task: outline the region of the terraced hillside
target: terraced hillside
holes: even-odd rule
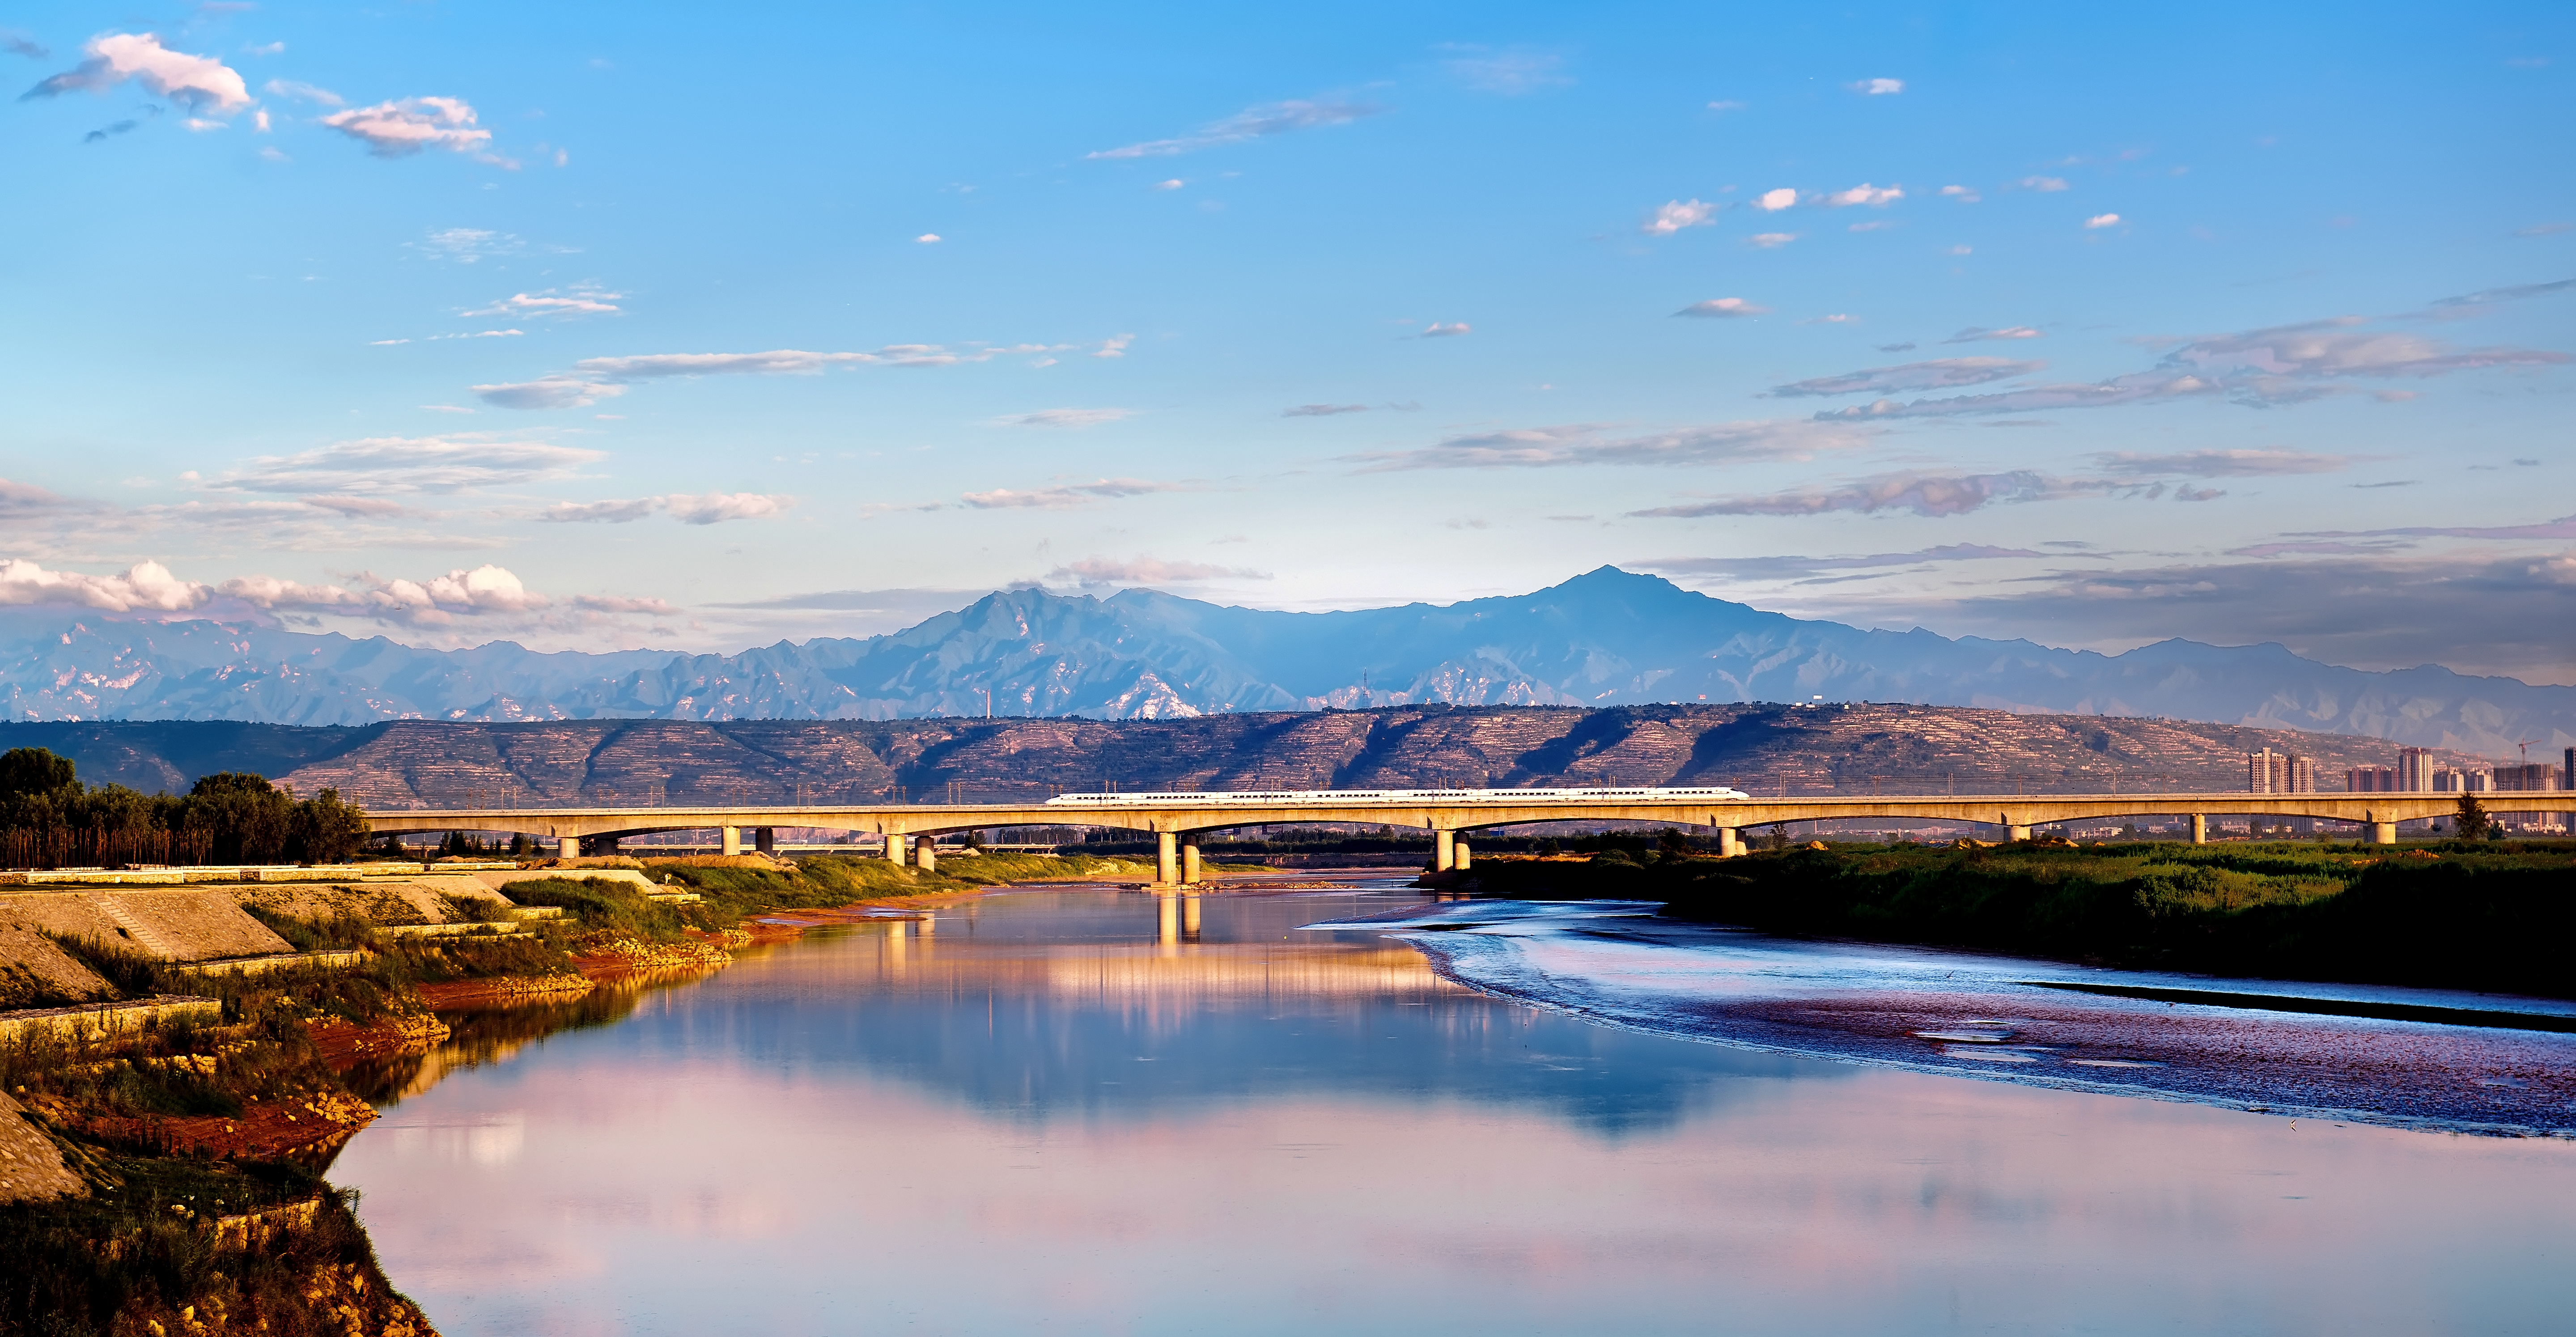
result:
[[[206,770],[248,769],[283,779],[303,794],[330,787],[367,808],[424,806],[874,799],[898,793],[913,801],[1019,801],[1067,789],[1729,784],[1765,793],[2103,791],[2115,789],[2234,790],[2244,787],[2244,753],[2267,746],[2313,758],[2321,788],[2339,788],[2346,766],[2394,764],[2395,746],[2382,740],[2212,724],[1891,704],[1796,706],[1691,704],[1608,708],[1413,706],[1351,711],[1228,714],[1181,720],[1001,719],[698,722],[655,720],[462,723],[407,721],[333,730],[179,722],[0,726],[0,746],[46,746],[77,759],[85,778],[176,788]]]

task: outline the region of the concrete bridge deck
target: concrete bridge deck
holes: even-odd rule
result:
[[[2027,839],[2039,824],[2123,817],[2188,817],[2195,841],[2204,841],[2211,816],[2311,817],[2363,824],[2377,843],[2394,843],[2396,823],[2455,813],[2458,795],[2432,793],[2314,794],[2191,793],[2016,796],[1895,795],[1860,797],[1749,798],[1745,800],[1548,798],[1527,800],[1437,799],[1339,803],[1327,801],[1260,803],[1184,801],[1074,807],[1018,804],[552,808],[536,807],[370,811],[366,817],[372,833],[506,831],[559,841],[569,853],[579,841],[678,830],[717,829],[726,853],[739,853],[746,828],[763,851],[778,827],[835,829],[884,836],[887,857],[902,859],[910,845],[920,866],[933,867],[930,838],[957,831],[1028,826],[1108,827],[1159,834],[1161,882],[1196,881],[1197,839],[1201,833],[1245,826],[1338,823],[1396,826],[1432,832],[1437,869],[1466,866],[1465,833],[1500,827],[1562,821],[1644,822],[1718,829],[1721,855],[1739,853],[1743,829],[1780,823],[1876,818],[1998,825],[2013,839]],[[2576,795],[2548,792],[2496,792],[2476,796],[2490,814],[2576,811]]]

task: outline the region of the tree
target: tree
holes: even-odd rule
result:
[[[2490,820],[2473,792],[2463,791],[2458,799],[2456,823],[2459,838],[2466,840],[2476,840],[2484,837],[2490,827]]]
[[[1657,850],[1667,857],[1687,857],[1693,853],[1687,837],[1677,828],[1667,826],[1658,835]]]
[[[75,784],[75,765],[71,759],[58,756],[43,748],[16,748],[0,754],[0,799],[16,798],[22,795],[49,795]]]
[[[324,788],[316,798],[295,804],[286,856],[300,862],[317,864],[346,862],[364,846],[368,832],[363,810],[341,801],[336,789]]]
[[[202,776],[192,788],[183,808],[182,828],[204,831],[211,837],[213,861],[225,864],[268,864],[284,858],[292,835],[296,806],[290,794],[277,790],[266,778],[253,773],[229,772]]]

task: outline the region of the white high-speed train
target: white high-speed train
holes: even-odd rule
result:
[[[1738,801],[1750,798],[1744,791],[1723,787],[1441,789],[1350,791],[1326,790],[1270,791],[1079,793],[1060,795],[1046,800],[1046,806],[1094,808],[1209,804],[1239,806],[1349,806],[1418,804],[1423,802],[1512,804],[1563,799],[1609,802],[1675,802]]]

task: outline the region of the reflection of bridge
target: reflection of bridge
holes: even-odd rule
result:
[[[1657,823],[1718,829],[1721,856],[1741,853],[1743,829],[1782,823],[1846,819],[1893,819],[2003,826],[2014,840],[2028,839],[2037,824],[2125,817],[2189,817],[2194,842],[2205,841],[2211,815],[2320,818],[2368,825],[2375,843],[2394,844],[2397,823],[2453,813],[2457,796],[2427,793],[2357,794],[2198,794],[1803,798],[1714,801],[1703,797],[1643,798],[1562,797],[1511,801],[1414,796],[1392,801],[1139,801],[1101,808],[1035,805],[521,808],[374,811],[366,819],[377,834],[434,831],[509,831],[557,840],[568,855],[584,840],[596,843],[653,832],[717,828],[725,853],[739,853],[748,828],[758,849],[772,849],[774,828],[822,828],[881,835],[887,857],[934,868],[931,841],[942,833],[1028,826],[1103,826],[1155,832],[1160,838],[1158,880],[1165,884],[1198,882],[1198,836],[1204,832],[1257,825],[1354,824],[1426,829],[1434,835],[1434,869],[1464,868],[1470,860],[1465,833],[1499,827],[1563,821]],[[2490,813],[2559,812],[2572,806],[2565,794],[2501,792],[2477,795]]]

